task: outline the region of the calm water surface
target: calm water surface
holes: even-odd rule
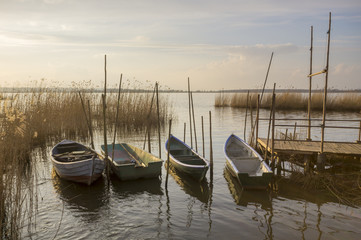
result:
[[[232,132],[243,138],[245,110],[240,109],[222,108],[218,109],[213,107],[215,94],[194,94],[195,111],[199,152],[203,154],[201,136],[201,116],[204,116],[205,130],[205,156],[209,157],[209,111],[212,111],[212,127],[214,159],[214,176],[211,184],[208,171],[206,181],[197,183],[172,171],[169,177],[168,190],[165,189],[166,170],[163,166],[161,179],[143,180],[122,182],[112,175],[109,192],[104,177],[91,186],[86,186],[59,179],[53,170],[50,160],[50,147],[33,152],[39,160],[38,166],[38,209],[36,217],[36,226],[31,233],[25,230],[22,237],[36,239],[211,239],[361,239],[361,210],[343,205],[326,196],[305,191],[293,184],[282,181],[278,183],[278,191],[243,191],[238,182],[233,179],[225,168],[223,149],[225,141]],[[187,94],[170,94],[176,118],[172,125],[172,133],[183,140],[184,122],[187,122],[187,131],[186,142],[190,144],[189,135],[189,122]],[[356,140],[359,134],[355,131],[330,133],[326,132],[326,140]],[[120,140],[143,148],[143,134],[130,137],[122,137]],[[360,114],[329,113],[334,118],[361,119]],[[276,115],[282,117],[306,117],[305,113],[300,112],[282,113]],[[169,130],[165,130],[162,134],[162,159],[166,159],[163,146]],[[260,136],[266,136],[267,122],[262,122],[260,129]],[[102,143],[102,133],[96,135],[97,151]],[[153,141],[152,152],[158,155],[158,143]],[[262,109],[260,117],[269,117],[269,112]],[[319,139],[319,132],[313,131],[312,138]],[[157,136],[152,137],[156,142]],[[301,131],[301,135],[306,133]]]

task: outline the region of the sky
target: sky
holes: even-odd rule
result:
[[[313,25],[313,72],[320,71],[326,67],[327,37],[329,14],[332,13],[329,71],[329,80],[328,85],[330,89],[361,89],[361,0],[305,0],[301,1],[287,0],[259,0],[255,1],[233,0],[103,0],[0,0],[0,87],[75,87],[102,87],[104,83],[104,59],[106,54],[107,62],[107,78],[109,87],[116,87],[121,73],[125,85],[139,87],[151,86],[158,81],[162,89],[186,90],[188,77],[193,90],[251,89],[262,88],[272,52],[274,53],[266,87],[271,89],[275,82],[278,89],[307,89],[309,85],[311,29]],[[315,90],[324,88],[325,74],[313,78],[312,85]]]

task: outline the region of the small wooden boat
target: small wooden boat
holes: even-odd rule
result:
[[[133,180],[143,178],[155,178],[160,176],[161,172],[162,160],[147,152],[143,150],[129,144],[124,143],[114,144],[114,156],[113,154],[113,145],[108,143],[107,147],[108,153],[108,157],[110,161],[110,165],[113,172],[117,175],[120,180]],[[102,153],[105,154],[105,145],[101,145]]]
[[[175,137],[172,134],[165,144],[166,152],[168,154],[168,144],[170,144],[169,151],[169,156],[170,164],[177,170],[188,175],[194,179],[201,182],[204,178],[209,167],[209,162],[190,147],[182,141]]]
[[[270,183],[273,173],[270,168],[263,160],[261,156],[248,144],[243,140],[239,138],[232,133],[227,140],[225,144],[224,151],[226,159],[226,166],[230,171],[233,177],[236,177],[241,184],[243,188],[248,189],[266,189]]]
[[[94,150],[79,143],[74,141],[68,140],[64,140],[59,143],[55,145],[51,151],[51,159],[55,170],[59,177],[68,180],[76,182],[84,183],[90,185],[101,176],[105,166],[104,161],[100,159],[98,153]]]

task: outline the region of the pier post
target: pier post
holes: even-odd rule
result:
[[[323,171],[325,168],[326,155],[323,153],[318,153],[317,158],[317,170],[319,171]]]

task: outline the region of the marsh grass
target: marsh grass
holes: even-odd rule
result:
[[[0,230],[0,239],[21,239],[20,229],[23,223],[27,222],[28,227],[32,225],[32,221],[37,203],[36,193],[36,176],[35,161],[31,156],[32,150],[36,147],[56,142],[64,138],[80,138],[85,139],[89,137],[89,133],[78,92],[60,92],[44,88],[39,91],[12,95],[0,101],[0,217],[1,221]],[[150,108],[153,95],[149,93],[133,93],[125,92],[121,94],[119,121],[118,128],[125,132],[132,132],[145,129],[149,125],[157,125],[157,114],[154,97],[151,113]],[[86,105],[88,99],[91,106],[91,111],[93,126],[101,130],[103,113],[101,97],[100,93],[82,92]],[[117,94],[107,94],[107,125],[114,126],[117,100]],[[166,97],[160,96],[160,116],[161,126],[166,123],[171,114],[170,106]]]
[[[361,109],[361,94],[357,93],[341,93],[339,94],[328,94],[327,104],[326,106],[327,110],[332,111],[354,111],[359,112]],[[302,110],[307,111],[308,103],[308,94],[285,92],[276,94],[276,109],[281,110]],[[217,95],[215,99],[215,107],[226,107],[245,108],[247,103],[247,93],[236,93],[231,95]],[[323,93],[313,93],[311,97],[311,106],[312,110],[318,111],[322,111],[323,107]],[[262,101],[261,108],[270,108],[271,104],[271,94],[267,93],[268,94],[264,94]],[[257,93],[251,93],[250,96],[251,102],[253,107],[256,106],[257,98]]]

